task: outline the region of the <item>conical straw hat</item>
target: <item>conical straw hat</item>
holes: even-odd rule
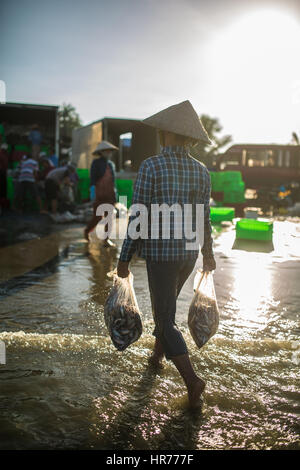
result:
[[[209,137],[195,110],[189,100],[187,100],[169,107],[143,120],[144,123],[156,128],[189,137],[209,144],[213,144]]]
[[[104,150],[118,150],[118,147],[114,146],[114,145],[107,141],[104,140],[100,142],[92,154],[96,155],[100,153]]]

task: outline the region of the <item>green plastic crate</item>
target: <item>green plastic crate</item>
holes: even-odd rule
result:
[[[49,155],[49,147],[45,145],[44,145],[42,146],[41,147],[41,152],[47,153],[46,154],[48,157]]]
[[[79,179],[78,183],[78,187],[83,188],[89,188],[90,186],[90,178],[87,178],[83,179]]]
[[[133,192],[133,180],[129,179],[116,179],[116,187],[118,194],[118,196],[127,196],[127,208],[129,208],[131,204]]]
[[[12,202],[14,198],[14,191],[13,178],[11,177],[7,177],[7,198]]]
[[[235,210],[234,208],[226,207],[211,207],[210,210],[210,218],[212,223],[218,223],[224,221],[232,221],[232,220],[235,216]]]
[[[238,182],[234,181],[232,182],[230,182],[226,183],[226,189],[229,190],[229,189],[235,191],[245,191],[245,182],[243,181]]]
[[[238,183],[242,181],[242,176],[240,171],[223,171],[225,172],[221,172],[222,176],[222,181],[225,183]]]
[[[81,201],[90,199],[90,174],[89,169],[76,169],[77,174],[79,178],[78,183],[78,188],[79,200]]]
[[[79,178],[79,179],[86,178],[90,178],[90,176],[89,169],[76,169],[77,174]]]
[[[14,149],[17,151],[20,151],[26,153],[30,153],[30,147],[26,145],[20,144],[16,145],[15,145]]]
[[[223,191],[224,185],[223,186],[222,173],[220,172],[210,172],[211,183],[212,191]]]
[[[237,190],[227,189],[229,190],[224,190],[224,202],[227,203],[241,203],[245,202],[244,190]]]
[[[245,189],[245,185],[243,181],[242,182],[242,177],[241,172],[237,171],[223,171],[221,172],[210,172],[212,191],[223,191],[230,188],[237,190]]]
[[[236,238],[239,239],[255,240],[262,241],[272,241],[273,231],[273,222],[256,220],[252,219],[242,219],[236,222]]]
[[[90,199],[90,191],[89,187],[84,188],[80,187],[78,187],[79,198],[81,202],[82,201],[85,200]]]

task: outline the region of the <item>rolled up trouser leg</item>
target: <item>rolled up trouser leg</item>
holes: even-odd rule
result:
[[[147,259],[147,265],[148,279],[151,298],[153,316],[155,323],[155,329],[153,333],[161,342],[163,346],[166,358],[169,359],[175,356],[187,353],[187,347],[181,332],[178,329],[175,322],[176,304],[177,297],[182,286],[193,268],[195,261],[189,260],[169,262],[154,262]]]

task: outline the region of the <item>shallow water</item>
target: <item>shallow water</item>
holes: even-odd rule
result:
[[[0,308],[1,320],[0,339],[6,343],[7,363],[0,366],[0,448],[9,449],[233,449],[299,448],[299,375],[300,353],[299,328],[300,296],[300,224],[285,221],[274,223],[274,248],[255,243],[234,243],[235,234],[231,226],[215,230],[215,249],[218,269],[213,276],[221,315],[219,331],[200,352],[195,346],[187,328],[187,314],[192,295],[193,273],[186,282],[178,300],[177,322],[185,336],[196,371],[207,381],[202,410],[193,413],[188,410],[184,386],[173,364],[165,362],[165,369],[156,374],[147,367],[147,358],[153,345],[151,309],[144,260],[136,259],[132,264],[136,295],[143,317],[144,332],[141,338],[123,353],[116,351],[109,339],[103,322],[103,304],[112,284],[105,274],[115,267],[119,249],[103,248],[98,242],[88,245],[82,238],[82,228],[70,228],[65,231],[0,249]]]

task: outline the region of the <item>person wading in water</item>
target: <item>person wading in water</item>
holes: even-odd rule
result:
[[[160,153],[143,161],[139,169],[134,189],[132,204],[144,204],[151,214],[151,204],[167,204],[169,207],[174,204],[192,204],[194,210],[196,204],[204,204],[204,242],[201,249],[203,257],[203,271],[215,271],[216,265],[212,248],[212,242],[209,204],[211,188],[209,171],[203,164],[188,154],[189,145],[194,145],[199,141],[212,144],[195,110],[188,100],[168,108],[142,121],[158,129],[161,143]],[[197,376],[191,363],[185,341],[175,322],[176,300],[185,282],[193,270],[197,258],[199,254],[199,249],[186,249],[186,237],[163,239],[160,234],[159,239],[144,238],[132,239],[127,231],[118,261],[117,272],[120,277],[127,277],[129,273],[129,263],[134,253],[146,260],[149,287],[155,327],[153,334],[156,338],[153,353],[148,359],[152,365],[160,367],[163,356],[172,361],[182,377],[187,388],[190,406],[195,407],[200,404],[200,397],[205,387],[205,382]],[[129,220],[128,226],[136,216],[132,215]]]
[[[110,159],[112,156],[113,152],[119,148],[106,141],[102,141],[97,147],[93,153],[93,155],[97,155],[99,158],[94,159],[91,166],[90,177],[91,175],[91,186],[94,190],[95,195],[93,207],[93,215],[84,231],[84,235],[87,240],[89,240],[89,234],[96,226],[103,216],[97,216],[96,212],[99,205],[105,203],[114,205],[116,203],[115,180],[115,168],[114,164]],[[105,241],[105,245],[110,246],[114,246],[113,241],[112,243],[108,236]]]

